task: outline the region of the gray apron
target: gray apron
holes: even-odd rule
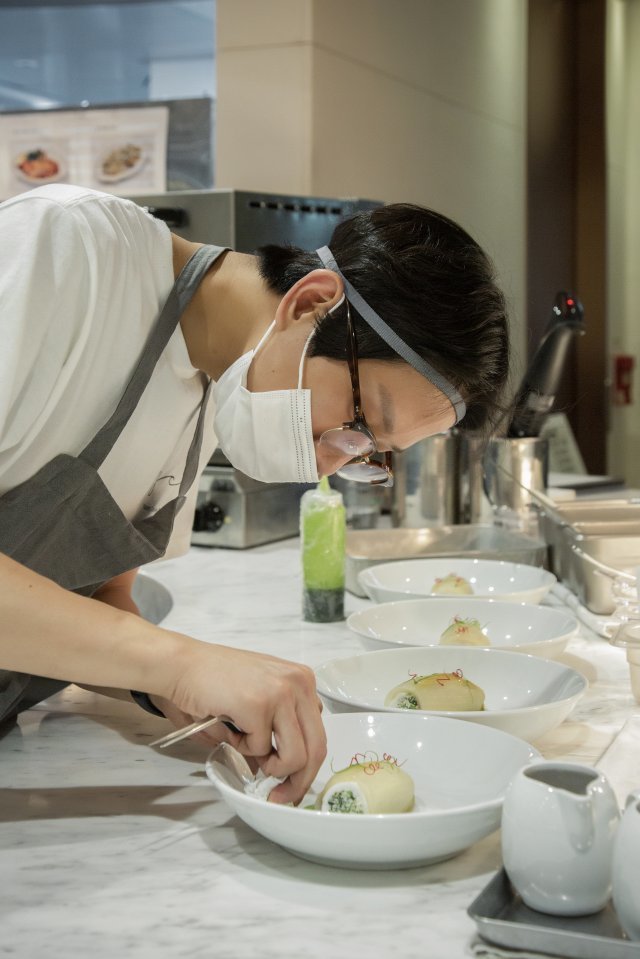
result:
[[[114,446],[136,407],[167,344],[206,271],[227,248],[206,245],[197,250],[178,276],[156,323],[149,336],[139,361],[113,414],[77,457],[63,453],[56,456],[29,479],[0,497],[0,552],[71,591],[90,597],[103,584],[118,575],[162,557],[168,545],[175,519],[197,474],[207,405],[212,389],[211,381],[205,388],[197,422],[177,496],[152,515],[135,522],[126,518],[99,476],[98,470]],[[68,683],[0,669],[0,722],[63,688]]]

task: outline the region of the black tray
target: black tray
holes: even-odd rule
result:
[[[640,959],[640,941],[630,941],[621,927],[611,902],[599,913],[578,917],[564,917],[548,915],[528,908],[513,888],[504,869],[497,873],[469,907],[468,913],[475,922],[482,938],[500,946],[578,959]]]

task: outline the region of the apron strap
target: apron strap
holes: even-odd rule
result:
[[[178,493],[177,512],[181,509],[187,494],[197,476],[204,431],[206,411],[208,403],[213,391],[213,382],[209,381],[205,389],[194,434],[188,452]]]
[[[207,270],[229,248],[208,245],[198,248],[177,277],[155,325],[151,331],[137,365],[115,410],[109,419],[78,456],[98,470],[113,447],[136,407],[150,379],[160,357],[176,329],[182,314],[189,304]],[[202,439],[203,419],[203,410],[201,409],[196,431]],[[193,442],[188,454],[190,459],[193,449]],[[187,472],[191,465],[188,458]],[[193,470],[197,468],[197,456]]]

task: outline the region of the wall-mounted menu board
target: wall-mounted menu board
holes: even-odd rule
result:
[[[165,191],[167,186],[167,150],[169,123],[169,108],[167,104],[137,106],[36,111],[0,114],[0,200],[47,183],[66,182],[123,195],[132,195]]]

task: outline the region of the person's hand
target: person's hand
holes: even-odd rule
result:
[[[173,704],[171,719],[184,726],[194,718],[221,715],[229,718],[244,733],[236,734],[217,724],[210,728],[211,741],[228,741],[246,756],[255,758],[265,774],[287,779],[271,793],[270,800],[278,802],[299,802],[308,790],[326,754],[326,736],[321,717],[322,707],[317,695],[314,674],[308,667],[275,657],[191,640],[177,662],[166,664],[172,671],[169,688],[164,698]],[[153,700],[167,714],[157,697]]]

